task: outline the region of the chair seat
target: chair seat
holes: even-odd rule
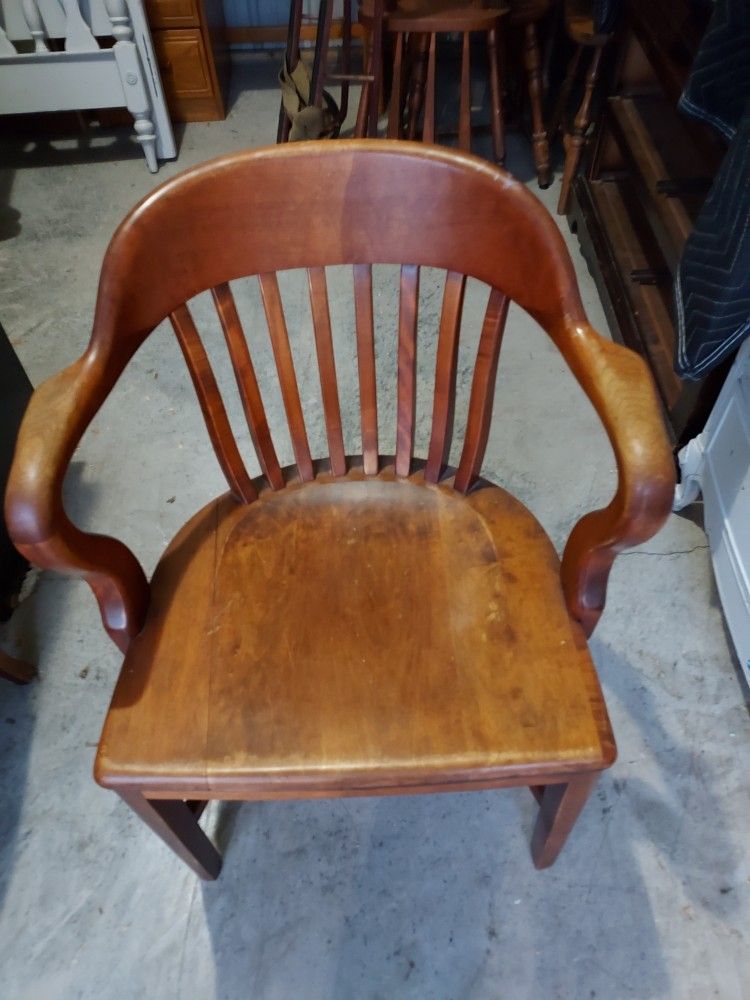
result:
[[[559,582],[559,562],[551,543],[532,515],[503,489],[483,484],[465,498],[446,485],[426,485],[419,473],[404,481],[388,469],[369,479],[356,470],[337,480],[325,474],[241,506],[228,494],[211,503],[187,523],[168,548],[153,576],[151,604],[145,627],[127,652],[99,747],[95,775],[105,786],[195,797],[289,797],[298,794],[350,794],[530,783],[537,777],[603,769],[614,760],[614,743],[595,671],[582,631],[568,616]]]

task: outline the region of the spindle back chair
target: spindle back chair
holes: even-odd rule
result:
[[[35,563],[85,577],[96,595],[106,630],[126,656],[97,754],[96,780],[116,790],[201,877],[216,877],[221,860],[197,821],[206,800],[394,793],[528,785],[541,802],[532,850],[538,867],[553,863],[598,773],[615,758],[612,736],[586,641],[603,609],[608,571],[617,552],[654,534],[670,510],[674,471],[650,376],[637,355],[602,338],[588,325],[563,239],[545,209],[511,176],[479,159],[422,144],[360,140],[286,145],[228,156],[191,169],[162,185],[132,210],[118,229],[104,258],[91,341],[82,358],[36,390],[21,430],[5,505],[14,543]],[[79,531],[65,515],[61,495],[63,475],[81,436],[139,346],[165,317],[172,319],[229,492],[191,518],[168,548],[149,584],[135,556],[120,541]],[[561,564],[535,518],[505,491],[481,478],[503,328],[511,299],[529,312],[555,341],[606,426],[617,460],[620,482],[610,506],[582,517],[570,536]],[[311,453],[276,272],[306,267],[328,451],[321,463]],[[379,454],[372,264],[400,265],[396,453],[393,462]],[[282,469],[229,282],[257,274],[295,459],[293,468]],[[345,454],[325,267],[352,265],[362,446],[360,457]],[[415,460],[415,357],[420,267],[447,272],[437,345],[431,432],[426,463]],[[211,288],[263,475],[253,480],[243,464],[209,360],[187,302]],[[466,428],[456,471],[446,466],[452,431],[462,305],[467,275],[491,287],[471,384]]]

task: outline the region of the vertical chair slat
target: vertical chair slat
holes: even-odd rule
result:
[[[250,432],[262,470],[272,487],[277,490],[283,488],[284,482],[272,440],[254,368],[233,295],[228,284],[224,283],[211,289],[213,298],[222,327]]]
[[[461,68],[461,79],[458,146],[469,153],[471,147],[471,89],[470,52],[470,36],[469,32],[463,32],[463,38]]]
[[[435,125],[436,59],[436,33],[430,34],[426,86],[426,94],[424,108],[423,141],[429,143],[435,143]]]
[[[354,265],[354,290],[361,424],[362,448],[364,470],[367,475],[374,475],[378,473],[379,457],[377,405],[377,390],[375,357],[372,270],[371,265]]]
[[[432,427],[425,477],[427,482],[436,483],[447,460],[452,436],[455,399],[455,390],[459,334],[466,281],[466,276],[455,272],[449,272],[446,277],[437,349]]]
[[[399,320],[397,394],[397,420],[396,473],[400,476],[409,476],[414,438],[416,391],[416,343],[419,285],[419,267],[415,265],[403,265],[401,270]]]
[[[480,471],[490,430],[496,376],[500,349],[509,303],[509,299],[494,287],[491,291],[482,329],[472,383],[464,445],[454,484],[456,491],[467,493]]]
[[[314,479],[314,474],[297,381],[276,273],[272,272],[258,275],[259,283],[280,383],[280,386],[298,472],[302,482]]]
[[[339,397],[331,328],[329,304],[325,271],[324,267],[308,267],[308,279],[322,397],[332,473],[337,476],[346,475],[346,465]]]
[[[187,306],[183,304],[170,314],[170,320],[187,363],[215,453],[232,492],[242,502],[248,503],[257,498],[257,492],[246,470],[238,449],[210,363],[191,315]]]

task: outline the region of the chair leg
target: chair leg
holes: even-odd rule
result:
[[[579,45],[570,60],[564,81],[561,87],[549,128],[549,137],[553,139],[563,126],[567,107],[571,92],[583,51],[583,46]]]
[[[565,153],[565,161],[560,194],[557,209],[558,214],[563,214],[567,212],[572,183],[578,168],[586,133],[589,123],[591,101],[598,77],[599,66],[603,47],[598,46],[595,50],[587,73],[584,92],[581,104],[574,120],[572,134],[566,133],[564,137]]]
[[[302,9],[302,0],[292,0],[290,7],[290,17],[289,21],[285,54],[286,60],[290,70],[295,68],[299,60],[299,43],[301,31]],[[280,106],[277,133],[277,143],[287,142],[291,124],[284,108],[283,101],[280,101]]]
[[[419,116],[422,109],[426,76],[430,35],[419,33],[415,33],[409,37],[409,47],[411,51],[411,69],[409,81],[409,94],[407,102],[407,139],[416,140]]]
[[[540,804],[531,844],[531,851],[535,868],[542,869],[551,866],[557,858],[565,843],[598,778],[599,772],[592,772],[573,778],[568,783],[545,786],[541,791],[532,789]]]
[[[133,810],[197,875],[206,880],[215,880],[221,869],[222,861],[221,856],[199,825],[197,817],[202,810],[202,803],[177,800],[160,800],[148,799],[139,791],[119,793],[121,797]]]
[[[524,62],[528,79],[528,88],[532,118],[532,148],[539,187],[544,188],[548,187],[551,181],[548,137],[544,126],[542,108],[542,81],[540,69],[540,56],[535,23],[530,22],[525,25]]]
[[[491,121],[493,148],[493,154],[497,164],[503,164],[505,160],[504,122],[503,117],[501,72],[499,58],[498,33],[497,29],[491,29],[487,36],[491,106]]]

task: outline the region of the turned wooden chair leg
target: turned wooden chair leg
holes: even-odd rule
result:
[[[137,814],[197,875],[206,880],[215,880],[221,869],[222,861],[221,856],[199,825],[197,820],[206,803],[193,801],[147,799],[141,792],[119,792],[121,797]]]
[[[563,126],[570,96],[583,52],[584,46],[578,45],[569,63],[566,75],[560,90],[548,132],[549,137],[553,139]]]
[[[532,148],[539,187],[544,188],[548,187],[551,181],[548,137],[544,124],[542,106],[542,79],[540,69],[540,55],[535,24],[530,22],[525,25],[525,36],[523,56],[528,79],[528,90],[531,108],[532,122]]]
[[[502,102],[502,75],[501,71],[497,28],[488,32],[487,39],[489,70],[492,138],[494,158],[498,164],[504,164],[505,156],[504,124]]]
[[[597,47],[594,51],[587,75],[582,101],[574,120],[572,134],[566,133],[564,137],[565,153],[565,161],[560,194],[557,209],[558,214],[565,214],[568,208],[571,186],[579,165],[583,145],[585,141],[585,134],[589,124],[591,102],[598,77],[599,66],[603,47]]]
[[[532,792],[540,803],[538,815],[532,839],[531,850],[533,861],[536,868],[541,869],[551,866],[557,858],[565,843],[599,776],[599,771],[572,778],[568,783],[531,788]]]

